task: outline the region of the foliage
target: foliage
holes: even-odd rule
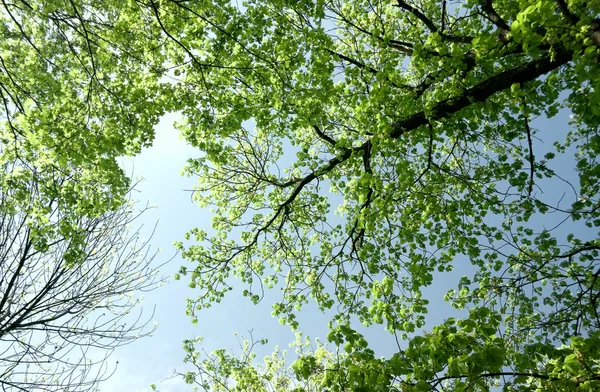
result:
[[[351,344],[334,377],[324,376],[303,357],[296,362],[297,377],[324,380],[320,390],[487,390],[495,384],[507,390],[597,390],[600,277],[598,228],[600,221],[598,167],[600,111],[600,2],[571,0],[468,0],[458,4],[433,1],[255,0],[238,7],[230,2],[151,2],[175,67],[175,106],[185,117],[180,126],[187,140],[203,153],[189,162],[186,173],[199,179],[194,195],[201,207],[212,207],[214,236],[197,227],[176,245],[192,264],[181,269],[200,294],[189,302],[189,315],[217,303],[240,282],[246,286],[241,293],[255,303],[263,298],[265,289],[280,288],[283,296],[273,306],[273,314],[294,329],[300,328],[295,315],[309,301],[332,313],[330,341],[337,345]],[[355,318],[365,325],[382,324],[389,332],[410,343],[389,360],[373,358],[350,326]],[[450,320],[420,336],[430,304],[424,290],[433,283],[456,278],[455,270],[462,275],[444,298],[467,318]],[[553,130],[537,131],[531,121],[540,116],[553,117],[562,107],[573,112],[572,129],[565,135]],[[571,165],[578,182],[564,181],[559,172]],[[570,191],[559,199],[550,191],[556,187]]]
[[[130,184],[114,159],[120,155],[135,153],[152,141],[152,126],[165,110],[180,111],[184,118],[180,126],[187,141],[199,149],[201,156],[190,160],[186,173],[199,178],[195,196],[201,206],[212,206],[214,236],[195,228],[177,246],[193,265],[180,269],[198,291],[198,298],[189,301],[189,315],[219,302],[239,279],[245,287],[241,293],[255,303],[263,298],[265,289],[282,288],[282,298],[273,305],[273,314],[294,329],[301,328],[295,315],[309,301],[334,314],[328,339],[337,350],[301,353],[283,389],[354,390],[487,390],[496,384],[507,390],[589,390],[598,389],[600,268],[598,264],[600,113],[600,3],[595,0],[467,0],[459,4],[438,1],[252,0],[238,6],[229,1],[18,0],[2,3],[0,15],[0,92],[3,110],[0,143],[2,216],[25,216],[36,256],[52,250],[56,239],[69,240],[63,258],[65,271],[76,271],[85,261],[87,238],[80,225],[119,210]],[[187,342],[188,360],[199,370],[187,378],[205,388],[263,388],[270,369],[253,368],[247,349],[241,361],[221,350],[204,362],[195,358],[195,346]],[[379,324],[405,343],[392,358],[378,359],[351,325],[357,319],[366,326]],[[445,298],[460,315],[422,333],[430,305],[426,287],[455,278],[461,274]],[[534,129],[534,118],[555,116],[561,107],[573,113],[572,130],[565,134]],[[573,165],[578,182],[564,181],[560,170]],[[550,191],[558,185],[570,191],[558,199]],[[197,378],[204,369],[215,375],[207,384]]]
[[[112,374],[113,369],[104,361],[115,348],[147,334],[145,319],[130,313],[138,302],[137,293],[157,287],[156,272],[148,242],[138,241],[138,232],[129,232],[129,226],[137,217],[128,197],[132,184],[117,162],[117,157],[136,153],[153,142],[153,127],[168,108],[163,97],[168,89],[161,79],[166,71],[159,30],[147,29],[153,14],[135,2],[107,0],[16,0],[0,4],[0,386],[6,391],[73,391],[96,390],[97,384]]]
[[[19,0],[1,3],[0,16],[0,165],[18,164],[19,172],[3,172],[0,189],[18,189],[16,204],[21,203],[33,176],[39,187],[39,201],[32,216],[45,216],[48,200],[58,200],[64,212],[70,211],[76,216],[96,216],[107,210],[116,208],[125,202],[131,183],[117,163],[116,157],[138,152],[153,141],[153,126],[167,109],[160,97],[161,87],[158,81],[164,71],[159,37],[146,28],[149,19],[134,2],[107,0]],[[57,175],[63,179],[59,187],[53,180]]]
[[[129,227],[139,215],[128,205],[92,218],[78,217],[71,225],[77,229],[78,236],[74,238],[60,234],[60,230],[54,230],[62,224],[63,215],[56,202],[48,204],[48,220],[42,226],[25,203],[17,207],[11,206],[14,194],[19,189],[0,194],[0,388],[7,391],[96,391],[97,384],[111,375],[114,370],[106,361],[113,350],[151,332],[146,327],[149,321],[142,319],[142,313],[132,314],[140,302],[139,293],[156,288],[160,282],[147,241],[139,241],[139,231],[130,232]],[[36,241],[39,230],[44,230],[49,241],[43,248]],[[30,200],[39,200],[35,181],[28,187]]]
[[[347,339],[344,350],[329,351],[326,345],[318,343],[316,348],[298,332],[296,342],[291,343],[299,357],[290,368],[286,366],[287,353],[276,348],[272,354],[264,358],[264,363],[257,363],[253,350],[257,344],[266,345],[267,341],[246,340],[240,345],[242,352],[239,358],[222,349],[209,353],[201,348],[202,338],[184,341],[185,362],[193,366],[191,371],[174,375],[183,378],[194,390],[240,392],[250,391],[265,392],[415,391],[444,390],[458,391],[489,390],[490,386],[503,386],[504,391],[596,391],[600,385],[598,350],[600,343],[598,334],[588,338],[573,337],[570,344],[559,347],[536,343],[519,347],[523,352],[511,351],[505,346],[512,344],[502,338],[479,333],[481,329],[497,327],[498,322],[478,318],[487,313],[485,309],[474,312],[466,320],[450,320],[434,328],[432,332],[410,339],[408,346],[389,359],[376,358],[363,337],[347,326],[335,327],[329,340]],[[506,359],[514,360],[515,369],[502,368]],[[474,332],[469,326],[475,321],[481,323]],[[156,385],[151,385],[152,390],[158,390]]]

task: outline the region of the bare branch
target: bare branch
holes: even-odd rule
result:
[[[112,375],[114,369],[108,367],[106,360],[116,347],[127,344],[152,332],[152,328],[146,328],[149,320],[143,320],[141,311],[137,316],[131,313],[138,304],[137,293],[155,289],[162,280],[157,277],[157,270],[147,241],[139,241],[140,230],[129,233],[127,227],[139,216],[128,205],[95,217],[73,216],[74,233],[66,235],[51,229],[67,217],[67,213],[57,200],[50,203],[50,220],[44,223],[49,237],[42,239],[34,229],[40,225],[28,203],[35,203],[39,191],[34,176],[29,184],[30,200],[15,199],[16,190],[4,190],[0,195],[0,340],[1,344],[0,361],[0,389],[35,391],[94,390],[98,383]],[[10,208],[16,202],[20,204],[19,210]]]

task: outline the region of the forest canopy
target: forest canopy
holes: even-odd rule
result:
[[[272,313],[295,330],[301,330],[296,313],[309,302],[333,314],[327,339],[339,351],[320,346],[302,353],[289,371],[277,352],[264,368],[256,367],[247,345],[241,360],[223,351],[202,359],[194,341],[186,341],[187,361],[196,366],[185,380],[205,390],[327,390],[331,391],[464,390],[594,390],[600,388],[599,280],[600,170],[600,2],[567,0],[388,1],[295,0],[231,2],[227,1],[58,1],[3,2],[0,81],[4,110],[3,157],[75,172],[73,188],[83,193],[71,202],[71,190],[61,197],[82,209],[81,200],[110,200],[118,204],[127,179],[115,164],[115,158],[152,142],[152,127],[165,111],[180,112],[179,130],[200,155],[189,160],[185,173],[198,179],[193,198],[213,212],[212,231],[195,227],[175,245],[189,262],[177,275],[198,291],[188,302],[188,314],[197,322],[202,309],[217,305],[225,295],[241,295],[258,304],[267,289],[282,291]],[[429,285],[457,279],[444,298],[458,313],[438,326],[425,325],[425,314],[436,305],[422,294]],[[365,326],[381,325],[398,339],[398,351],[390,358],[377,358],[353,325],[357,320]],[[553,118],[561,109],[572,114],[570,130],[536,129],[536,118]],[[90,178],[108,192],[87,191]],[[569,179],[559,175],[563,167],[574,167]]]

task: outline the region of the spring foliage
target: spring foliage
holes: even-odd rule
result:
[[[195,228],[179,246],[192,265],[181,269],[200,293],[188,303],[190,315],[218,302],[234,288],[256,303],[269,288],[281,289],[281,297],[273,306],[273,315],[298,330],[297,313],[308,301],[333,314],[328,340],[346,351],[330,360],[307,353],[293,367],[299,380],[313,380],[316,384],[303,390],[486,390],[495,385],[510,390],[592,390],[600,387],[598,342],[600,283],[598,228],[600,221],[598,176],[600,77],[599,3],[556,0],[433,2],[388,1],[249,1],[239,8],[227,2],[207,4],[162,3],[157,12],[181,57],[172,63],[188,62],[176,69],[178,95],[185,120],[181,127],[186,139],[204,154],[188,162],[187,173],[198,178],[195,196],[202,207],[212,206],[214,235]],[[365,325],[380,324],[400,339],[411,339],[390,359],[375,358],[366,341],[350,327],[355,318]],[[445,298],[463,318],[452,318],[422,334],[426,313],[434,306],[424,294],[425,287],[450,279],[457,279]],[[536,117],[554,117],[561,108],[572,113],[571,131],[536,129],[532,122]],[[567,166],[576,168],[566,183],[556,171]],[[559,200],[551,189],[569,188],[569,193]]]
[[[188,312],[196,321],[200,310],[218,303],[225,295],[241,294],[256,304],[268,289],[282,289],[272,313],[294,329],[301,329],[295,314],[309,301],[333,315],[327,340],[343,351],[303,351],[283,383],[269,384],[270,371],[221,351],[201,362],[195,344],[187,342],[188,359],[200,367],[185,378],[193,384],[204,370],[218,375],[196,386],[211,390],[305,390],[354,391],[487,390],[496,385],[508,390],[594,390],[600,388],[599,279],[600,169],[597,158],[600,147],[600,3],[595,0],[469,0],[455,4],[445,1],[254,0],[238,5],[228,1],[57,1],[4,3],[1,82],[4,105],[3,157],[74,174],[84,186],[64,194],[67,205],[86,209],[80,199],[102,207],[102,195],[119,195],[128,181],[113,162],[119,154],[135,152],[152,140],[151,127],[164,110],[180,111],[183,136],[201,152],[184,170],[199,179],[194,195],[200,206],[213,208],[212,232],[196,227],[177,246],[191,263],[181,268],[199,294],[188,302]],[[380,325],[404,342],[390,359],[376,358],[367,341],[352,328],[353,319],[367,326]],[[428,285],[457,279],[444,298],[458,313],[437,326],[425,326],[425,315],[435,304],[424,294]],[[572,113],[571,130],[536,129],[534,118],[556,116],[560,109]],[[68,196],[93,186],[106,192],[84,192],[71,201]],[[565,167],[574,168],[568,179],[560,175]],[[556,189],[569,190],[557,198]]]

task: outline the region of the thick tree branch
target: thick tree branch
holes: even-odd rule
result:
[[[370,140],[364,144],[364,148],[363,161],[365,172],[370,173],[372,173],[371,162],[371,154],[372,144]]]
[[[435,105],[428,118],[424,111],[415,114],[394,124],[390,137],[396,139],[408,132],[427,124],[432,120],[436,120],[447,117],[474,103],[482,102],[494,94],[508,88],[515,83],[524,83],[535,79],[567,63],[572,57],[572,53],[562,50],[557,50],[555,58],[551,59],[547,57],[527,63],[515,68],[500,73],[467,90],[463,94],[443,101]],[[251,242],[234,253],[229,259],[230,261],[244,250],[255,245],[258,241],[260,234],[268,230],[282,213],[296,198],[305,186],[317,178],[332,171],[351,156],[353,151],[363,151],[370,147],[370,140],[359,147],[352,149],[343,150],[341,154],[330,160],[323,166],[302,178],[296,178],[280,185],[287,186],[297,184],[295,188],[285,201],[277,208],[269,221],[256,232]]]
[[[577,24],[580,20],[579,17],[572,13],[569,9],[567,4],[565,0],[556,0],[558,7],[562,14],[566,17],[569,22],[573,24]]]
[[[406,133],[434,121],[448,117],[473,104],[484,102],[494,94],[508,89],[515,83],[521,84],[529,82],[568,63],[572,59],[573,53],[562,48],[555,48],[552,57],[548,55],[538,59],[499,73],[465,90],[460,94],[437,103],[427,114],[423,110],[393,124],[392,131],[388,136],[396,140]],[[232,250],[231,254],[220,262],[226,265],[240,254],[257,245],[261,235],[267,233],[296,200],[305,187],[313,181],[331,172],[347,160],[356,152],[362,152],[363,159],[370,157],[371,142],[367,141],[360,146],[341,150],[339,154],[318,168],[303,177],[294,178],[277,185],[281,187],[295,186],[282,203],[275,207],[272,215],[263,225],[258,228],[249,242]],[[342,59],[367,70],[372,73],[378,72],[373,68],[346,56],[329,50],[331,54],[338,56]],[[336,142],[327,136],[317,127],[313,127],[319,136],[330,144]],[[367,172],[369,163],[367,158],[365,162]],[[399,0],[399,4],[407,4],[400,0]],[[431,23],[426,17],[421,16],[426,20]]]
[[[600,19],[595,19],[591,24],[590,28],[589,33],[590,38],[593,40],[595,45],[599,48],[600,48]]]
[[[446,0],[443,0],[442,2],[442,6],[441,25],[441,31],[443,32],[445,30],[447,13],[447,4]]]
[[[336,141],[328,135],[323,132],[318,126],[314,125],[313,124],[313,128],[319,137],[321,139],[325,141],[332,146],[335,147],[336,143]]]
[[[532,81],[545,74],[560,67],[570,61],[572,57],[572,53],[561,49],[557,49],[555,57],[551,58],[547,56],[512,69],[502,72],[483,81],[473,87],[466,90],[460,95],[440,102],[433,107],[429,115],[422,111],[414,114],[403,120],[396,122],[393,126],[393,130],[389,136],[395,139],[398,138],[407,132],[427,124],[430,120],[438,120],[449,116],[475,103],[483,102],[496,93],[509,88],[515,83],[524,83]]]
[[[408,56],[412,56],[413,54],[412,44],[397,40],[388,40],[388,45],[392,48],[393,48],[407,55]]]
[[[485,0],[483,3],[482,8],[485,12],[488,19],[495,25],[502,30],[506,32],[510,31],[510,27],[497,12],[494,8],[491,0]]]

